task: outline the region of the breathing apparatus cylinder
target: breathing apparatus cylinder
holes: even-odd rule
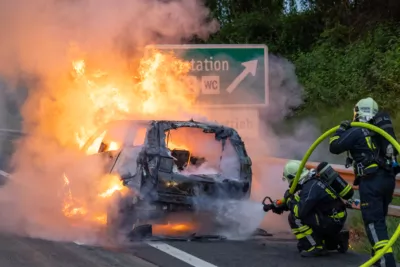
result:
[[[352,186],[347,183],[331,166],[331,165],[326,162],[321,162],[318,166],[316,171],[319,178],[331,187],[342,199],[347,200],[351,199],[353,197],[354,193]]]

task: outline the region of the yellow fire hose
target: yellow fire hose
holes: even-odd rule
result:
[[[320,136],[310,147],[304,156],[301,162],[300,167],[295,177],[292,185],[290,189],[290,193],[293,194],[298,183],[299,177],[300,179],[301,172],[312,153],[319,144],[329,136],[336,132],[339,127],[339,125],[330,129]],[[368,129],[375,132],[379,134],[388,140],[396,149],[400,153],[400,145],[396,140],[383,130],[373,125],[366,123],[356,122],[352,122],[350,126],[356,127],[360,127]],[[359,267],[369,267],[381,258],[389,248],[393,246],[400,234],[400,223],[395,232],[389,241],[388,244],[381,249],[369,260]],[[285,199],[281,200],[285,202]]]

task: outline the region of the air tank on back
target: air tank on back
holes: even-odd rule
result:
[[[354,191],[351,185],[348,184],[331,166],[331,165],[326,162],[321,162],[317,167],[316,171],[318,176],[334,190],[335,190],[338,195],[344,200],[348,200],[353,197]]]

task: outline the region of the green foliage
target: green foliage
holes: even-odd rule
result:
[[[346,102],[351,102],[355,103],[358,99],[369,95],[375,98],[381,107],[393,112],[400,102],[397,96],[400,92],[400,38],[399,31],[394,29],[392,25],[388,26],[380,26],[367,34],[364,38],[345,46],[336,46],[331,44],[330,33],[324,32],[324,36],[329,40],[318,44],[311,52],[299,52],[295,57],[294,61],[300,81],[304,86],[306,90],[306,94],[307,108],[322,110],[327,107],[337,107]]]
[[[208,41],[208,43],[263,43],[268,45],[269,49],[272,53],[288,56],[298,51],[308,51],[318,38],[324,29],[322,17],[313,10],[307,10],[300,13],[294,12],[293,7],[291,12],[285,13],[285,8],[284,1],[280,0],[266,0],[254,1],[242,0],[244,1],[224,0],[217,1],[213,0],[207,0],[207,4],[212,10],[215,17],[218,18],[222,26],[219,32],[213,35]]]

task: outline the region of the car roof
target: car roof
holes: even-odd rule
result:
[[[200,122],[192,120],[143,120],[126,119],[122,120],[115,120],[105,124],[96,131],[96,133],[91,136],[85,143],[82,149],[87,149],[88,145],[89,144],[94,141],[99,134],[104,131],[108,131],[114,127],[118,127],[119,125],[123,125],[123,127],[127,127],[129,128],[137,126],[148,127],[153,123],[156,122],[160,124],[165,124],[164,130],[189,127],[190,128],[200,128],[212,130],[217,130],[218,128],[222,128],[232,133],[236,133],[237,134],[236,130],[230,127],[225,126],[215,122]]]
[[[141,120],[126,119],[122,120],[115,120],[110,122],[106,124],[104,128],[107,128],[113,125],[118,124],[125,124],[125,123],[129,124],[138,125],[142,125],[144,126],[149,125],[154,122],[163,123],[170,124],[168,123],[178,124],[182,124],[181,128],[182,127],[189,127],[189,123],[194,123],[200,127],[205,127],[216,126],[223,127],[227,129],[234,129],[216,122],[202,122],[191,120]],[[188,125],[184,124],[188,123]]]

